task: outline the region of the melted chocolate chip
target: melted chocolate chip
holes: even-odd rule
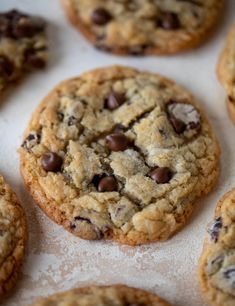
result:
[[[11,76],[14,70],[14,66],[13,64],[7,57],[3,56],[0,55],[0,77],[5,78],[7,78]]]
[[[115,152],[119,151],[123,151],[127,149],[130,145],[130,141],[124,134],[120,133],[114,133],[107,136],[106,137],[106,143],[108,147],[111,151],[115,151]]]
[[[183,133],[186,129],[189,130],[199,130],[201,125],[201,121],[199,112],[197,110],[193,105],[185,103],[172,102],[167,105],[167,112],[169,120],[171,123],[176,133],[179,134]]]
[[[218,240],[219,234],[221,229],[223,225],[222,223],[222,219],[223,218],[219,217],[213,221],[212,224],[210,224],[207,230],[207,231],[210,235],[212,241],[216,243]]]
[[[166,30],[174,30],[179,28],[180,27],[180,23],[177,14],[176,14],[172,12],[164,12],[161,17],[160,24],[159,22],[160,27],[161,27]]]
[[[118,185],[116,180],[114,176],[106,176],[102,178],[101,179],[98,184],[98,191],[101,192],[110,192],[117,191],[118,189]]]
[[[106,25],[112,18],[111,14],[104,8],[97,8],[97,9],[93,11],[91,18],[92,22],[97,25]]]
[[[51,172],[55,172],[60,171],[63,161],[63,159],[57,154],[53,152],[48,152],[43,155],[41,159],[41,164],[44,170],[48,172],[51,171]]]
[[[153,169],[148,173],[148,176],[153,179],[156,183],[160,184],[164,184],[169,182],[172,176],[172,174],[169,168],[167,167],[158,167]]]
[[[124,94],[115,92],[112,92],[109,96],[107,100],[105,102],[105,107],[111,110],[113,110],[121,106],[126,100],[126,98]]]

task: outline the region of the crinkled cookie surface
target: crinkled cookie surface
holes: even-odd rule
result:
[[[22,209],[18,202],[16,196],[5,182],[2,176],[0,176],[0,297],[2,296],[12,288],[14,284],[23,260],[26,240],[26,223],[24,214]]]
[[[65,292],[56,294],[50,297],[35,302],[32,306],[71,306],[69,305],[78,306],[108,306],[112,305],[119,306],[170,306],[169,304],[157,296],[155,295],[140,289],[128,287],[123,285],[115,285],[103,287],[93,286],[82,288],[75,289]]]
[[[191,94],[173,82],[161,76],[124,67],[114,66],[88,72],[79,77],[64,82],[55,88],[45,99],[34,113],[25,133],[24,141],[20,149],[21,171],[26,184],[35,200],[48,216],[74,234],[85,239],[111,239],[127,244],[133,245],[167,239],[185,224],[193,209],[196,199],[208,193],[216,183],[219,170],[219,146],[203,111]]]
[[[68,16],[73,24],[80,29],[83,34],[98,48],[105,51],[123,54],[130,54],[134,55],[147,54],[169,54],[192,48],[199,44],[205,39],[216,24],[221,14],[224,3],[223,0],[133,0],[122,0],[118,1],[112,0],[62,0],[62,3]]]
[[[48,54],[47,55],[46,23],[40,18],[35,16],[31,16],[16,10],[12,10],[7,12],[0,12],[0,92],[7,87],[12,82],[20,78],[28,71],[42,68],[46,65]]]
[[[215,217],[212,223],[208,227],[208,231],[209,237],[207,237],[204,246],[203,252],[200,259],[199,270],[199,277],[202,290],[210,303],[214,306],[231,306],[235,305],[235,189],[233,189],[224,196],[220,201],[217,206]]]

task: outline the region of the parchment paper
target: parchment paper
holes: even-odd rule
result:
[[[50,63],[46,71],[33,73],[11,91],[0,106],[0,171],[16,191],[26,211],[29,225],[29,240],[25,263],[16,287],[8,299],[1,302],[4,306],[26,306],[40,296],[45,296],[60,290],[66,290],[76,286],[84,286],[92,283],[101,284],[122,283],[147,289],[158,294],[176,306],[205,306],[198,285],[196,274],[197,264],[204,238],[206,225],[212,218],[215,206],[220,196],[231,188],[235,186],[235,156],[234,152],[235,144],[235,127],[228,118],[224,103],[225,92],[216,79],[215,67],[219,53],[224,43],[225,34],[230,26],[235,20],[235,0],[226,1],[227,6],[224,16],[210,40],[199,49],[176,56],[166,57],[119,57],[99,52],[93,49],[85,40],[67,21],[57,0],[0,0],[0,10],[15,8],[43,16],[49,21],[50,54]],[[78,75],[82,72],[93,68],[110,65],[115,63],[132,66],[142,69],[160,73],[174,79],[180,84],[192,91],[202,102],[213,125],[220,142],[222,151],[221,168],[222,169],[219,184],[212,193],[197,204],[193,215],[187,226],[170,240],[164,243],[159,243],[133,248],[110,242],[90,242],[74,237],[48,219],[35,205],[25,189],[19,173],[19,160],[16,150],[20,146],[22,134],[33,111],[44,96],[61,80]]]

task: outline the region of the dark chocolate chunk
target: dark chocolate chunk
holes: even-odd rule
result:
[[[115,109],[121,106],[126,100],[126,98],[124,94],[115,92],[112,92],[109,96],[105,102],[105,107],[111,110]]]
[[[43,155],[41,159],[41,164],[44,170],[48,172],[51,171],[51,172],[55,172],[60,171],[63,161],[63,159],[57,154],[53,152],[48,152]]]
[[[161,27],[166,30],[174,30],[180,28],[180,23],[177,14],[176,14],[172,12],[164,12],[162,15],[159,23],[160,27]]]
[[[167,167],[157,167],[153,169],[148,173],[148,176],[153,179],[156,183],[160,184],[164,184],[169,182],[172,176],[172,174],[169,168]]]
[[[14,25],[13,30],[14,36],[17,38],[32,37],[43,30],[44,28],[44,21],[43,23],[41,19],[23,17],[18,20],[18,22]]]
[[[98,184],[98,191],[101,192],[110,192],[117,191],[118,189],[118,184],[114,176],[106,176],[102,178],[101,178]]]
[[[130,142],[130,141],[124,134],[120,133],[114,133],[107,136],[106,137],[106,143],[108,147],[111,151],[122,151],[127,150],[131,143]]]
[[[112,18],[111,14],[104,8],[97,8],[97,9],[93,11],[91,18],[92,22],[97,25],[106,25]]]

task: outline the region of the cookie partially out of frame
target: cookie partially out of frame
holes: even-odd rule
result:
[[[223,196],[218,204],[213,222],[208,227],[208,236],[204,244],[203,252],[200,259],[199,268],[199,276],[201,289],[212,306],[235,306],[235,188]]]
[[[209,192],[216,183],[219,170],[219,146],[204,112],[191,94],[173,82],[161,76],[120,66],[115,66],[92,71],[60,84],[45,98],[34,113],[26,130],[23,143],[20,149],[21,171],[26,185],[35,200],[51,219],[62,225],[73,234],[85,239],[112,239],[121,243],[133,245],[167,239],[184,225],[192,211],[196,200]]]
[[[42,68],[46,65],[47,59],[47,43],[45,30],[46,26],[44,21],[40,17],[31,16],[16,10],[12,10],[7,12],[0,12],[0,93],[14,81],[19,79],[28,71]]]
[[[217,69],[218,77],[220,81],[224,87],[227,95],[226,100],[227,107],[230,117],[233,121],[235,124],[235,24],[234,24],[229,33],[226,40],[225,46],[220,56]]]
[[[137,55],[143,54],[171,54],[188,49],[194,48],[206,39],[208,35],[218,22],[224,4],[224,0],[154,0],[137,1],[93,0],[62,0],[63,6],[72,24],[80,30],[90,42],[99,49],[113,53]]]
[[[20,267],[22,263],[24,256],[25,246],[27,234],[26,231],[26,222],[24,214],[22,209],[14,193],[10,188],[5,182],[2,176],[0,176],[0,298],[8,292],[14,285],[19,272]]]
[[[109,305],[123,306],[170,306],[167,302],[158,297],[158,296],[141,289],[133,288],[123,285],[114,285],[110,286],[92,286],[81,288],[74,289],[66,292],[58,293],[46,298],[39,300],[30,306],[47,306],[51,305],[56,306],[65,306],[69,305],[78,306],[111,306]]]

